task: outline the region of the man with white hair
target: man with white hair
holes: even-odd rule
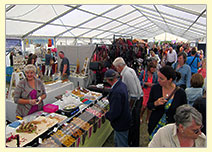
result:
[[[130,147],[138,147],[139,145],[140,126],[140,115],[141,107],[143,99],[143,92],[141,87],[140,82],[137,76],[135,70],[127,66],[123,58],[121,57],[117,57],[113,62],[113,64],[116,69],[120,74],[122,77],[122,81],[126,84],[128,91],[129,97],[130,107],[132,114],[132,120],[131,127],[129,131],[128,139],[128,143]]]
[[[174,51],[172,47],[169,47],[169,51],[167,53],[167,61],[166,65],[167,65],[171,66],[172,64],[177,62],[177,54],[175,50]]]

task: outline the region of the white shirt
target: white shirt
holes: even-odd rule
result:
[[[172,124],[167,124],[167,125],[159,129],[155,135],[154,134],[153,138],[149,144],[148,147],[180,147],[180,143],[177,134],[177,128],[175,123],[170,123]],[[206,137],[203,132],[195,141],[195,147],[206,147]]]
[[[168,51],[167,56],[167,62],[177,62],[177,54],[175,50],[173,49],[171,53],[169,52],[171,51]]]
[[[135,97],[139,99],[142,95],[143,97],[143,90],[141,88],[140,82],[134,70],[131,68],[127,66],[125,66],[123,70],[122,70],[120,74],[121,74],[122,78],[122,82],[126,84],[128,91],[130,97]]]

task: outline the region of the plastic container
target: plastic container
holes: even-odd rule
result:
[[[47,105],[43,106],[43,111],[46,112],[51,113],[56,112],[59,108],[59,106],[58,105],[50,104],[45,104]]]

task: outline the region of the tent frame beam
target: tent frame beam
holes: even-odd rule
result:
[[[106,13],[111,11],[121,6],[122,5],[118,5],[113,8],[107,11],[102,13],[102,14],[99,15],[88,11],[85,12],[88,13],[89,13],[93,15],[97,15],[96,16],[79,24],[77,25],[73,28],[72,28],[60,33],[54,37],[59,37],[59,36],[64,34],[70,31],[83,25],[84,24],[88,23],[88,22],[93,20],[97,18],[97,17],[101,17],[103,14],[107,14]],[[65,5],[71,7],[73,6]],[[81,8],[80,10],[82,10]]]
[[[63,13],[48,21],[42,25],[36,28],[22,36],[22,38],[24,38],[34,32],[47,25],[59,18],[69,13],[77,8],[81,6],[82,5],[78,5],[74,7],[73,8],[68,10]]]
[[[163,12],[161,12],[161,14],[172,17],[173,18],[179,19],[187,22],[193,23],[193,20],[187,19],[177,16],[173,15]],[[140,8],[143,9],[151,11],[156,12],[156,10],[150,8],[144,7],[140,5],[135,5],[135,6]],[[201,23],[197,23],[199,22],[195,23],[201,26],[205,27],[205,25]]]
[[[175,5],[162,5],[176,10],[182,11],[193,15],[199,16],[201,13],[191,10],[185,9],[187,8],[182,8]],[[204,14],[202,14],[202,17],[206,18],[206,15]]]

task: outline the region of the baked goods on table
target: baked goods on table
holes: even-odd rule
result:
[[[34,120],[29,122],[25,122],[16,129],[16,131],[12,132],[12,135],[16,135],[18,132],[20,139],[20,147],[22,147],[29,143],[39,136],[45,132],[50,128],[57,124],[58,122],[57,120],[48,118],[49,117],[39,116]],[[11,141],[6,143],[6,146],[9,147],[17,147],[17,141],[13,140]]]

